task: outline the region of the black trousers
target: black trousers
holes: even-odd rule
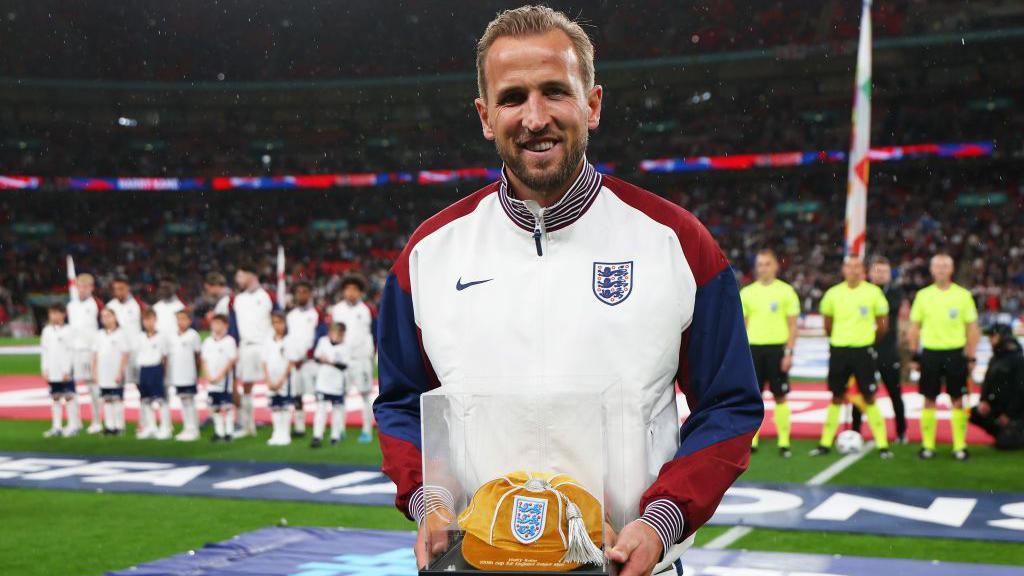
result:
[[[904,403],[902,398],[901,367],[898,354],[892,350],[878,349],[878,355],[877,366],[882,382],[890,396],[895,416],[896,432],[898,438],[906,434],[907,426]],[[852,429],[861,432],[862,415],[860,410],[854,405],[852,413]]]
[[[970,413],[969,422],[981,428],[995,440],[996,448],[1006,450],[1024,449],[1024,421],[1018,420],[1012,420],[1006,425],[1001,425],[996,421],[1000,414],[993,411],[984,416],[979,413],[978,408],[974,406]]]

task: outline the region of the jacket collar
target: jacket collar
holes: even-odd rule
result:
[[[591,164],[584,159],[584,167],[576,180],[559,201],[545,210],[543,219],[545,231],[553,231],[568,226],[580,218],[592,204],[602,187],[602,177]],[[536,219],[523,201],[516,198],[509,184],[505,166],[502,166],[499,188],[499,197],[501,205],[508,217],[519,227],[531,232],[535,229]]]

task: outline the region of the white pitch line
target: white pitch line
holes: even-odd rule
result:
[[[817,474],[805,483],[809,486],[817,486],[825,484],[844,470],[852,465],[873,451],[874,447],[874,442],[870,441],[865,443],[861,451],[853,454],[849,454],[845,456]]]
[[[746,526],[735,526],[700,547],[706,549],[718,550],[727,548],[731,545],[751,532],[753,528]]]
[[[860,452],[846,455],[823,470],[806,482],[807,486],[814,486],[823,485],[874,450],[874,441],[868,441]],[[745,526],[735,526],[702,546],[702,548],[716,550],[725,549],[753,531],[753,527]]]

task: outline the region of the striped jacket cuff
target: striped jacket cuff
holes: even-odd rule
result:
[[[408,502],[409,515],[419,524],[427,514],[437,513],[449,519],[454,518],[455,505],[452,493],[446,488],[439,486],[421,486],[413,493]]]
[[[407,507],[409,515],[412,519],[418,523],[425,514],[425,503],[423,494],[424,490],[422,486],[415,490],[408,500]]]
[[[639,520],[650,526],[658,534],[663,546],[662,557],[668,552],[669,548],[682,538],[684,530],[684,519],[681,511],[675,503],[667,499],[658,499],[649,503],[645,509]]]

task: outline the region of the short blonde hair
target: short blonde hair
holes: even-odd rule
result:
[[[80,283],[84,282],[95,285],[94,277],[88,273],[82,273],[77,276],[77,282]]]
[[[545,6],[526,5],[518,8],[506,10],[498,14],[496,18],[489,23],[477,44],[476,63],[479,97],[486,100],[485,62],[488,50],[499,37],[518,37],[543,34],[553,30],[560,30],[566,34],[572,43],[580,68],[580,72],[585,88],[589,91],[595,84],[594,47],[589,37],[579,24],[560,12]]]

